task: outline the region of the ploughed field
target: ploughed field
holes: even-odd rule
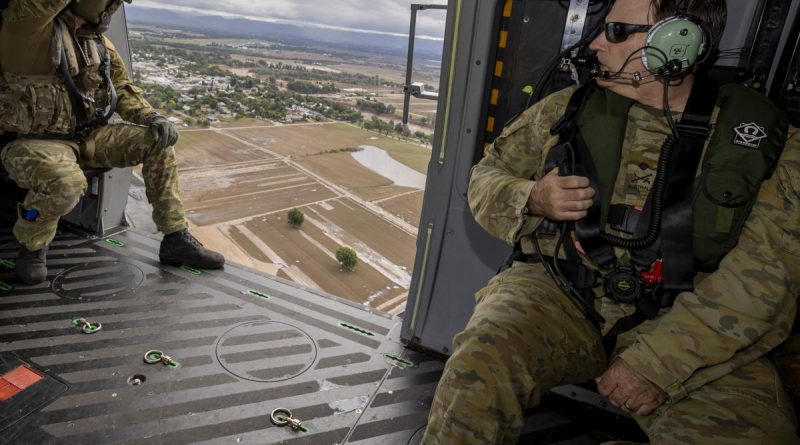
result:
[[[362,145],[384,150],[393,162],[424,175],[431,150],[411,143],[390,138],[343,123],[252,126],[183,131],[177,149],[182,196],[193,231],[204,244],[223,251],[230,260],[342,298],[388,312],[403,312],[413,266],[423,191],[419,186],[397,186],[393,178],[386,177],[355,159],[353,155]],[[335,258],[336,249],[347,245],[358,252],[359,263],[353,272],[342,272]],[[305,215],[305,222],[298,230],[287,223],[287,211],[298,208]]]

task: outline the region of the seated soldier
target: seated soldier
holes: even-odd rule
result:
[[[476,294],[477,305],[465,329],[455,337],[453,349],[434,399],[423,444],[516,444],[525,409],[538,405],[542,394],[554,386],[595,380],[600,393],[633,416],[654,444],[798,444],[793,408],[767,355],[787,338],[796,312],[796,298],[800,293],[800,134],[765,96],[736,84],[717,86],[696,67],[719,42],[727,12],[725,0],[616,0],[590,48],[597,52],[599,78],[577,89],[567,88],[540,101],[504,130],[472,172],[468,202],[477,221],[493,235],[519,247],[515,260]]]
[[[17,277],[26,284],[35,284],[47,280],[46,252],[55,235],[59,219],[73,208],[88,188],[81,167],[101,168],[126,167],[142,164],[147,196],[153,207],[153,221],[164,235],[159,254],[161,263],[211,269],[224,267],[224,256],[206,249],[188,231],[179,195],[177,165],[174,147],[179,135],[172,124],[152,108],[129,78],[120,56],[110,41],[102,35],[109,25],[110,17],[122,4],[122,0],[12,0],[4,12],[0,33],[0,131],[16,134],[17,138],[3,149],[0,159],[10,178],[29,191],[20,209],[13,233],[21,245],[16,264]],[[110,125],[108,121],[115,111],[129,123]]]

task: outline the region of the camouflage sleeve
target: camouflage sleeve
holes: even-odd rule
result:
[[[561,115],[575,88],[568,88],[549,96],[527,110],[515,121],[504,129],[502,133],[488,148],[483,159],[472,168],[468,193],[468,199],[471,211],[477,222],[492,235],[511,244],[515,243],[520,237],[532,233],[538,226],[543,218],[528,215],[527,202],[533,186],[532,178],[538,178],[543,172],[545,153],[558,141],[557,137],[550,136],[549,129]]]
[[[105,43],[110,52],[112,64],[112,81],[117,92],[118,96],[118,103],[116,111],[123,119],[136,124],[145,125],[148,119],[157,113],[144,97],[142,89],[134,85],[128,74],[123,61],[118,52],[110,40],[104,38]]]
[[[44,27],[50,24],[54,19],[73,0],[11,0],[7,8],[3,13],[3,21],[4,25],[11,25],[18,24],[19,26],[34,27]]]
[[[776,174],[763,184],[757,201],[736,246],[723,260],[718,270],[699,283],[693,293],[681,293],[672,309],[659,320],[659,324],[652,332],[638,337],[634,345],[619,356],[642,374],[663,389],[675,401],[702,385],[766,354],[787,338],[796,313],[796,299],[800,293],[800,131],[792,128]]]

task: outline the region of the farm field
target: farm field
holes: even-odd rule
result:
[[[176,148],[179,164],[183,168],[216,166],[230,163],[269,159],[275,158],[261,150],[248,146],[217,132],[213,130],[182,130]]]
[[[403,312],[416,250],[416,241],[423,191],[419,188],[401,186],[355,159],[354,152],[364,146],[383,151],[395,162],[419,173],[426,172],[430,149],[373,133],[348,124],[307,124],[201,130],[181,133],[183,144],[178,147],[179,171],[183,201],[190,223],[203,243],[223,250],[232,261],[296,282],[301,285],[391,313]],[[358,253],[359,263],[353,272],[342,272],[334,253],[341,246],[351,247]],[[292,207],[302,211],[306,219],[300,229],[288,225],[286,214]]]

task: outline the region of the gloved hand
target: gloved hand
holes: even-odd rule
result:
[[[163,116],[156,116],[150,120],[148,124],[153,135],[162,147],[167,147],[175,145],[178,140],[178,133],[174,126]]]

